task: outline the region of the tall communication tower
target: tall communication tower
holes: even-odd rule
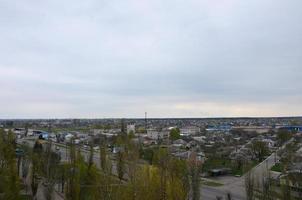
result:
[[[147,112],[145,112],[145,130],[147,133]]]
[[[123,117],[121,120],[121,133],[125,134],[126,133],[125,128],[125,120]]]

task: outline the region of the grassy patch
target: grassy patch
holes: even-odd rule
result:
[[[20,198],[20,200],[28,200],[32,199],[30,195],[21,195]]]
[[[247,164],[242,165],[239,169],[237,165],[236,167],[236,163],[232,162],[230,159],[226,158],[221,158],[211,157],[213,158],[208,158],[204,164],[203,165],[203,172],[209,171],[209,170],[217,168],[229,168],[232,170],[232,174],[235,175],[241,176],[243,175],[258,164],[260,162],[254,161],[253,161]]]
[[[217,187],[224,186],[222,185],[224,184],[210,181],[202,181],[202,184],[208,186],[213,187]]]
[[[230,159],[214,157],[210,158],[212,157],[208,158],[205,162],[202,167],[203,167],[203,171],[207,171],[215,168],[232,168],[232,164]]]
[[[284,168],[284,167],[281,163],[277,163],[270,169],[273,171],[278,172],[282,172]]]
[[[233,168],[232,174],[237,176],[241,176],[248,172],[250,170],[254,167],[260,163],[256,161],[253,161],[251,162],[247,164],[246,164],[239,169]]]

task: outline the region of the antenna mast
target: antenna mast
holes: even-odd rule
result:
[[[145,112],[145,130],[147,133],[147,112]]]

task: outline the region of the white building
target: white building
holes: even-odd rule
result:
[[[13,131],[15,135],[17,135],[19,138],[25,135],[26,131],[25,129],[21,128],[15,128]]]
[[[158,131],[154,129],[148,129],[147,132],[147,137],[154,140],[168,138],[169,136],[169,131]]]
[[[181,128],[180,129],[180,134],[183,135],[188,136],[195,135],[199,133],[200,133],[200,128],[196,126],[189,126]]]
[[[72,134],[68,134],[66,135],[65,136],[65,141],[67,142],[71,142],[71,141],[74,137],[74,135]]]
[[[196,160],[202,163],[204,163],[206,159],[205,154],[202,152],[198,152],[198,153],[190,151],[186,151],[184,152],[180,152],[173,154],[174,156],[184,160],[190,159],[191,156],[196,156]]]
[[[129,134],[131,132],[135,133],[135,124],[128,124],[127,127],[127,134]]]

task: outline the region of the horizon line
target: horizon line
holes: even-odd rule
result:
[[[147,119],[259,119],[278,118],[302,118],[302,115],[298,116],[242,116],[238,117],[234,116],[225,117],[227,116],[215,117],[147,117]],[[76,119],[81,120],[93,120],[112,119],[136,119],[140,120],[141,119],[145,119],[145,117],[107,117],[89,118],[69,117],[63,118],[65,117],[52,118],[48,118],[42,117],[44,118],[0,118],[0,121],[11,120],[72,120]]]

